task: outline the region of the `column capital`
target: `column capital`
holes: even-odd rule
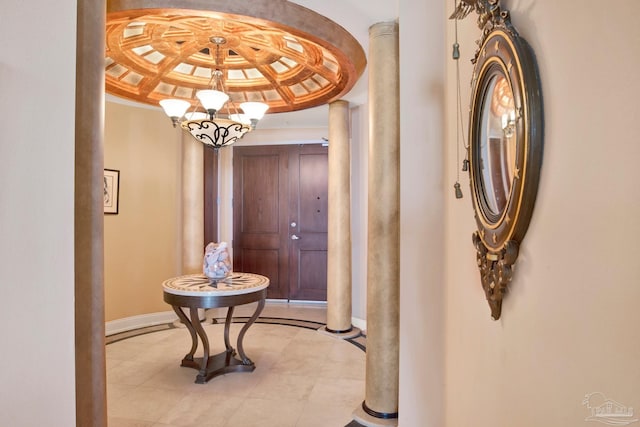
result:
[[[374,24],[369,27],[369,32],[370,38],[372,38],[390,35],[397,33],[399,30],[398,21],[385,21],[387,22],[382,22]]]
[[[329,103],[329,106],[336,105],[349,105],[349,101],[342,99],[338,99]]]

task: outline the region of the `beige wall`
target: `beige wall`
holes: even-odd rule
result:
[[[180,181],[180,131],[174,128],[161,110],[133,107],[107,101],[105,121],[105,168],[120,170],[120,198],[118,215],[105,215],[105,316],[107,321],[152,313],[170,311],[170,307],[162,300],[161,281],[180,273]]]
[[[3,2],[0,18],[0,115],[2,122],[0,133],[0,286],[3,304],[0,316],[0,425],[18,427],[45,425],[75,426],[74,275],[74,140],[76,42],[76,0],[63,0],[55,2],[41,2],[35,8],[32,2]]]
[[[106,322],[143,315],[171,311],[162,300],[159,285],[163,279],[180,273],[180,185],[181,177],[180,148],[182,134],[171,127],[168,120],[160,110],[112,102],[106,102],[105,135],[105,168],[122,169],[125,164],[127,169],[121,171],[121,194],[119,215],[105,215],[105,278]],[[366,321],[366,213],[367,123],[366,106],[352,106],[352,213],[354,270],[353,275],[353,316],[356,321]],[[322,143],[328,132],[327,127],[267,129],[258,127],[237,144],[256,145]],[[232,169],[233,147],[220,150],[219,209],[219,235],[221,241],[232,241]],[[141,319],[132,324],[139,326],[150,320]],[[162,260],[158,266],[153,263],[154,258]],[[134,123],[144,123],[143,127],[137,128]],[[154,243],[147,247],[144,242]]]
[[[189,136],[182,142],[183,132],[172,128],[169,121],[161,110],[107,101],[105,123],[105,168],[121,170],[120,209],[118,215],[105,215],[105,303],[106,322],[150,314],[170,312],[170,307],[163,302],[160,284],[164,279],[181,273],[180,256],[181,240],[181,143],[193,143]],[[237,144],[254,145],[321,143],[328,131],[326,127],[301,129],[257,129]],[[230,242],[232,238],[232,148],[220,150],[220,218],[220,240]],[[141,326],[150,321],[154,321],[155,317],[137,319],[123,327]],[[353,314],[363,319],[367,316],[361,309]],[[354,291],[360,296],[365,290],[364,285]],[[357,308],[364,303],[356,297]]]
[[[450,186],[455,180],[455,98],[452,61],[447,60],[447,79],[446,200],[446,425],[452,427],[493,427],[584,426],[588,411],[581,403],[586,393],[599,392],[635,409],[637,418],[640,406],[640,331],[640,268],[637,259],[640,230],[639,108],[640,28],[637,23],[640,5],[636,0],[620,0],[604,3],[592,0],[551,2],[530,0],[502,2],[511,9],[513,23],[532,46],[537,56],[542,80],[546,124],[544,158],[536,208],[516,266],[514,279],[499,322],[491,321],[480,284],[470,237],[474,227],[467,175],[462,176],[465,199],[455,200]],[[467,60],[472,56],[479,33],[473,16],[460,24],[463,110],[467,111],[471,65]],[[453,40],[449,31],[446,55]],[[431,353],[426,345],[423,354]]]

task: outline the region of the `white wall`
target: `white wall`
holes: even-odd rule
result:
[[[16,427],[46,425],[75,426],[74,307],[74,149],[76,0],[63,0],[55,2],[39,2],[36,8],[32,2],[4,2],[0,19],[0,114],[2,121],[0,141],[0,288],[4,307],[0,311],[0,338],[3,342],[0,357],[0,425]]]
[[[400,380],[399,424],[404,427],[440,427],[444,425],[443,412],[444,326],[444,264],[445,256],[443,191],[449,191],[453,183],[442,181],[444,86],[444,32],[445,28],[444,5],[441,0],[422,1],[400,0],[399,30],[400,34],[400,111],[401,122],[400,189]]]
[[[366,330],[367,256],[368,202],[368,109],[366,104],[351,108],[351,222],[352,244],[352,314],[354,326]]]
[[[640,409],[640,345],[640,264],[637,260],[637,242],[640,237],[640,171],[638,167],[640,123],[639,107],[640,27],[637,23],[640,5],[636,0],[620,0],[604,3],[593,0],[552,2],[529,0],[503,2],[503,6],[511,9],[512,20],[521,35],[529,41],[537,56],[541,76],[545,111],[545,144],[540,186],[531,225],[522,246],[509,296],[505,299],[501,320],[491,321],[480,283],[471,241],[474,224],[466,173],[463,177],[464,200],[455,200],[448,186],[455,181],[455,95],[453,62],[449,59],[447,76],[446,213],[446,425],[450,427],[584,426],[589,412],[581,403],[586,393],[598,392],[627,406]],[[473,16],[460,23],[463,111],[467,111],[471,65],[468,60],[473,54],[479,33]],[[448,23],[447,50],[452,45],[452,23]],[[420,352],[426,357],[431,351],[427,343]]]

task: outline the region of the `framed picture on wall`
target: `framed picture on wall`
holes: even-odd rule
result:
[[[119,200],[119,176],[120,172],[118,170],[104,169],[103,189],[104,205],[104,214],[118,214]]]

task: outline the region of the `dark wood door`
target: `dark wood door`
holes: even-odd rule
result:
[[[288,172],[289,154],[280,147],[234,147],[233,172],[233,207],[234,215],[233,260],[233,270],[260,274],[268,277],[271,283],[268,289],[268,298],[288,298],[289,291],[288,204],[289,179]]]
[[[326,300],[327,268],[328,183],[327,147],[320,145],[305,145],[290,153],[290,207],[289,211],[290,251],[290,299],[299,300]]]
[[[233,263],[236,271],[251,272],[268,276],[271,282],[267,297],[275,299],[326,300],[327,200],[327,148],[320,145],[286,145],[284,146],[235,147],[233,164],[234,212]]]

